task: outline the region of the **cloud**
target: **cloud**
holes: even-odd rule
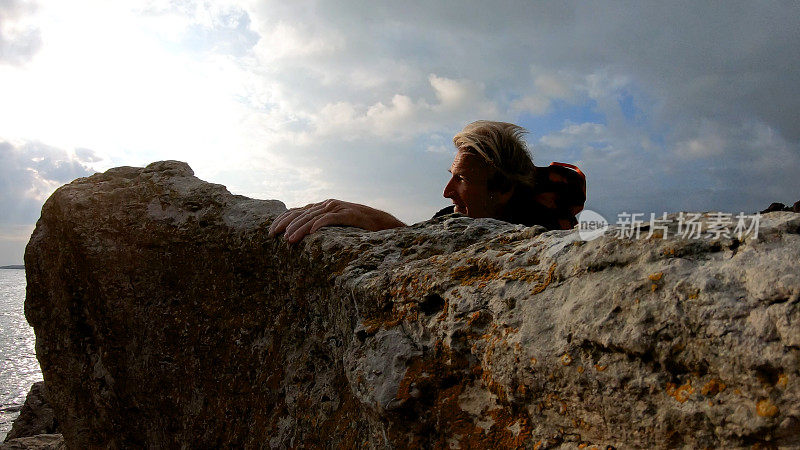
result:
[[[77,160],[83,163],[88,163],[97,162],[102,160],[102,158],[96,154],[93,150],[85,148],[75,148],[75,155]]]
[[[542,115],[551,110],[551,106],[554,100],[559,100],[571,102],[576,102],[578,94],[585,89],[576,79],[575,74],[563,72],[550,72],[535,68],[531,70],[533,77],[533,92],[511,102],[510,109],[517,113],[522,113],[526,112],[536,115]]]
[[[544,136],[539,140],[544,145],[552,148],[563,149],[579,146],[588,146],[594,143],[606,143],[609,139],[607,128],[601,124],[587,122],[579,124],[569,124],[559,132]]]
[[[313,134],[315,138],[363,139],[366,135],[382,139],[406,140],[415,136],[442,130],[445,126],[464,121],[476,116],[492,116],[497,114],[497,108],[494,103],[485,97],[483,86],[469,80],[450,79],[431,74],[428,79],[436,100],[430,103],[423,97],[414,99],[404,94],[394,94],[388,102],[379,101],[371,105],[361,106],[348,102],[337,102],[323,106],[319,112],[310,118],[314,128]]]
[[[800,186],[790,174],[800,168],[799,101],[796,79],[800,74],[800,32],[795,23],[800,7],[792,3],[637,3],[596,5],[573,2],[538,4],[438,2],[428,6],[375,5],[367,11],[350,2],[319,3],[310,9],[291,4],[253,6],[248,9],[255,30],[270,37],[291,23],[288,45],[301,50],[295,53],[281,51],[280,39],[261,39],[255,56],[273,64],[264,79],[269,81],[276,114],[301,116],[303,125],[293,131],[303,145],[286,148],[286,160],[323,168],[317,176],[341,193],[372,192],[376,185],[387,191],[404,191],[403,177],[372,179],[368,172],[383,173],[390,164],[386,155],[392,152],[394,166],[420,194],[419,210],[441,203],[439,188],[422,177],[436,177],[434,167],[447,167],[449,137],[469,121],[481,118],[519,122],[530,127],[538,165],[553,160],[580,163],[589,176],[590,206],[611,215],[634,208],[657,212],[684,209],[721,209],[752,212],[774,201],[792,202],[800,193]],[[405,208],[402,194],[389,209]],[[412,159],[413,165],[394,160],[397,155]],[[431,166],[431,173],[414,169]]]
[[[251,19],[247,12],[233,2],[172,2],[148,1],[138,8],[137,13],[146,20],[146,25],[155,33],[166,41],[183,49],[198,52],[208,52],[236,56],[244,56],[250,53],[259,39],[259,35],[251,29]]]
[[[796,95],[798,88],[791,73],[797,73],[800,54],[800,34],[795,20],[800,11],[800,4],[783,2],[729,2],[724,4],[712,3],[681,2],[665,4],[643,3],[611,6],[606,5],[576,9],[574,18],[560,34],[575,33],[573,38],[565,40],[563,44],[537,47],[542,58],[554,60],[554,52],[560,52],[559,62],[585,72],[602,66],[611,73],[623,75],[643,86],[659,101],[654,119],[672,123],[685,123],[702,117],[741,125],[753,119],[765,123],[792,141],[800,139],[800,124],[790,118],[791,112],[800,109],[800,96]]]
[[[74,150],[79,163],[144,164],[155,159],[177,158],[189,161],[201,177],[227,184],[238,193],[285,200],[290,206],[334,196],[380,205],[410,221],[429,217],[444,202],[440,193],[453,152],[450,137],[466,123],[478,119],[504,120],[529,126],[538,165],[553,160],[579,163],[589,175],[590,205],[604,211],[698,208],[757,209],[766,201],[793,201],[800,189],[792,174],[800,154],[800,97],[796,81],[800,75],[800,30],[796,25],[800,4],[788,2],[642,2],[599,4],[580,2],[478,2],[381,3],[365,8],[362,2],[215,2],[184,0],[177,2],[152,1],[130,13],[127,6],[103,6],[107,25],[93,19],[47,28],[49,56],[62,55],[34,78],[23,74],[11,80],[19,96],[0,86],[0,94],[9,101],[0,113],[0,135],[72,148],[96,148],[97,156]],[[56,9],[52,16],[63,22],[72,8],[79,20],[86,7]],[[76,27],[86,35],[58,46]]]
[[[23,257],[25,246],[30,239],[34,226],[32,225],[16,226],[0,225],[0,266],[11,265],[18,265],[23,263]]]
[[[85,156],[80,158],[60,149],[34,142],[17,145],[0,140],[0,208],[3,212],[0,226],[33,224],[38,217],[43,203],[56,188],[77,178],[87,176],[95,172],[80,161],[85,157],[93,155],[92,151],[84,148],[80,153]]]
[[[26,20],[35,9],[33,3],[16,0],[0,0],[0,63],[19,64],[26,62],[38,51],[42,44],[41,31],[32,25]]]
[[[600,212],[613,222],[620,211],[646,212],[705,211],[715,210],[751,213],[763,209],[772,202],[794,203],[800,194],[796,175],[800,162],[796,147],[768,126],[755,122],[742,127],[731,124],[700,127],[694,138],[687,140],[653,141],[643,130],[629,129],[625,132],[594,123],[568,124],[561,130],[542,137],[536,147],[541,162],[565,159],[578,164],[587,175],[588,208]]]
[[[704,116],[722,114],[732,121],[752,113],[792,139],[795,122],[786,111],[797,110],[798,95],[780,95],[797,89],[788,73],[796,72],[800,45],[794,19],[800,10],[797,4],[736,2],[727,5],[711,3],[589,5],[567,2],[527,5],[508,3],[488,7],[482,3],[442,2],[424,7],[376,5],[366,10],[351,2],[318,2],[313,9],[298,5],[260,4],[250,9],[255,29],[264,37],[290,24],[295,33],[288,42],[317,42],[317,53],[292,55],[292,63],[285,68],[292,72],[307,71],[351,100],[354,93],[352,73],[377,73],[381,83],[371,83],[372,95],[386,96],[385,89],[414,98],[420,93],[429,72],[448,79],[468,79],[484,83],[489,99],[513,93],[512,101],[526,97],[535,101],[534,112],[543,111],[544,98],[560,98],[572,89],[567,74],[574,73],[581,77],[602,71],[621,79],[635,80],[661,102],[658,109],[663,118],[676,119],[690,110]],[[290,55],[268,38],[259,44],[264,54]],[[315,91],[314,80],[303,79],[303,87]]]

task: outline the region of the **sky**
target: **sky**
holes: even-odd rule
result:
[[[216,1],[0,0],[0,265],[18,264],[46,197],[72,179],[121,165],[140,166],[163,159],[187,161],[201,179],[226,185],[232,193],[263,199],[280,199],[291,208],[334,197],[387,210],[408,224],[425,220],[451,202],[441,196],[454,153],[451,137],[469,122],[481,119],[507,121],[524,126],[535,164],[543,166],[555,161],[577,164],[587,175],[587,207],[614,223],[621,212],[727,211],[752,213],[778,201],[789,205],[800,199],[800,2],[790,1],[500,1]]]

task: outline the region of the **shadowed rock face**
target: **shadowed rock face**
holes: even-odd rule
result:
[[[54,434],[58,433],[58,426],[55,421],[54,412],[47,399],[46,389],[43,382],[37,382],[32,385],[21,410],[20,414],[14,422],[12,428],[7,435],[5,439],[6,442],[19,438],[28,437],[43,434]]]
[[[28,284],[25,312],[37,335],[37,353],[65,441],[71,448],[190,447],[491,447],[580,445],[652,448],[749,446],[755,444],[800,445],[800,303],[800,215],[783,211],[762,216],[758,239],[617,239],[610,235],[583,243],[573,231],[551,231],[453,215],[401,229],[372,233],[350,228],[327,228],[294,246],[267,236],[268,224],[285,209],[281,202],[247,199],[195,178],[187,164],[163,161],[144,168],[119,168],[62,186],[46,203],[25,256]]]

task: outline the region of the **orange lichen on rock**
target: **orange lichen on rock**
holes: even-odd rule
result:
[[[489,391],[496,395],[501,401],[506,402],[508,398],[506,393],[501,384],[494,380],[492,373],[484,368],[481,373],[481,379],[487,387]]]
[[[775,385],[781,388],[786,388],[788,384],[788,376],[784,373],[783,373],[778,376],[778,379]]]
[[[381,329],[389,329],[404,321],[416,321],[420,315],[420,303],[432,290],[432,280],[431,275],[421,275],[414,273],[399,276],[388,293],[393,299],[391,310],[387,308],[378,312],[373,312],[371,316],[363,321],[367,334],[371,335]],[[458,300],[461,296],[457,289],[453,289],[450,294],[443,297],[444,302],[437,319],[440,322],[447,319],[451,297]]]
[[[663,272],[658,272],[649,275],[648,278],[652,283],[650,287],[651,288],[651,292],[655,292],[658,288],[659,286],[659,282],[662,280],[663,276]]]
[[[426,274],[421,277],[418,273],[414,272],[413,273],[401,275],[389,290],[391,296],[395,298],[409,299],[422,297],[429,289],[432,282],[431,275]]]
[[[418,316],[416,306],[416,304],[401,304],[395,303],[390,311],[377,317],[372,317],[364,320],[362,324],[367,334],[373,334],[382,329],[388,329],[397,325],[404,320],[416,320]]]
[[[493,317],[492,314],[487,311],[483,310],[479,310],[471,314],[467,322],[471,327],[477,327],[482,328],[491,323]]]
[[[450,298],[445,296],[444,301],[444,305],[442,306],[442,310],[439,314],[437,318],[437,322],[442,322],[447,319],[449,315],[450,305]],[[460,294],[455,293],[457,294],[452,297],[456,298],[460,298]]]
[[[604,365],[595,364],[594,366],[596,370],[596,371],[601,372],[605,371],[608,368],[606,367],[608,366]]]
[[[481,373],[480,381],[491,380],[489,373],[478,365],[470,367],[467,359],[450,349],[441,342],[437,342],[435,351],[440,355],[432,359],[421,358],[412,362],[398,388],[397,397],[404,404],[403,408],[413,412],[418,419],[412,422],[400,421],[390,425],[389,435],[393,442],[407,442],[410,448],[428,447],[439,448],[448,448],[450,443],[457,443],[462,448],[519,448],[531,439],[532,426],[529,417],[522,411],[516,412],[506,404],[477,414],[463,410],[459,402],[462,396],[470,396],[468,389],[480,391],[486,389],[496,395],[495,389],[502,389],[499,385],[493,387],[477,381],[470,374]],[[430,392],[433,398],[428,398],[422,405],[412,394],[415,389]],[[439,430],[437,436],[430,436],[424,432],[434,426]],[[504,396],[498,398],[499,402],[504,403]]]
[[[500,276],[501,267],[495,263],[484,259],[472,258],[468,258],[464,265],[457,266],[450,271],[450,276],[465,286],[474,284],[477,282],[484,282],[496,279]]]
[[[725,384],[716,379],[710,379],[701,389],[701,394],[705,396],[714,396],[718,393],[722,391],[726,388]]]
[[[756,405],[756,411],[758,415],[762,417],[769,418],[776,416],[779,412],[779,408],[772,403],[769,399],[763,399],[758,401]]]
[[[396,300],[392,305],[391,309],[381,311],[364,320],[362,324],[368,334],[373,334],[379,330],[392,328],[404,320],[415,321],[419,316],[419,299],[423,298],[430,290],[431,278],[429,274],[421,277],[417,274],[407,274],[400,277],[388,293]],[[449,299],[445,298],[445,303],[443,309],[444,314],[447,314]],[[458,296],[457,291],[453,296]]]
[[[470,258],[465,261],[465,264],[453,268],[450,272],[450,276],[464,286],[468,286],[477,285],[478,288],[485,288],[490,281],[497,280],[522,281],[528,283],[537,283],[542,282],[543,278],[551,276],[551,274],[546,275],[541,271],[533,270],[523,267],[519,267],[503,272],[502,267],[498,264],[484,259],[474,258]],[[549,284],[550,280],[545,280],[545,284]],[[538,284],[534,289],[540,288]]]
[[[565,354],[561,356],[560,360],[562,365],[567,366],[569,366],[572,362],[572,358],[569,354],[565,353]]]
[[[651,274],[647,277],[652,281],[655,282],[660,281],[663,277],[663,272],[659,272]]]
[[[518,267],[502,274],[501,277],[502,279],[523,281],[528,283],[541,281],[542,277],[542,271],[533,271],[522,267]]]
[[[545,290],[549,285],[552,281],[556,266],[556,263],[553,263],[549,269],[547,276],[544,281],[537,285],[531,290],[531,294],[534,295],[539,293]]]
[[[668,382],[666,386],[666,390],[667,394],[674,398],[674,399],[680,403],[685,403],[694,392],[694,389],[688,380],[687,383],[682,386],[678,387],[673,383]]]

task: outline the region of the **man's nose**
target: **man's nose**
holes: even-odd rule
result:
[[[454,179],[452,176],[451,178],[446,185],[443,192],[443,197],[448,198],[453,198],[453,196],[454,190],[452,185],[454,181]]]

